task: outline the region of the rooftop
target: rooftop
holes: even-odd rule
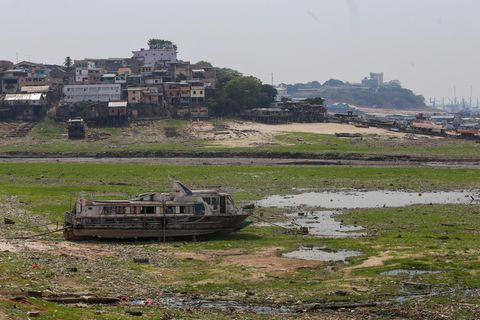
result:
[[[111,101],[108,103],[108,107],[111,108],[115,108],[119,107],[126,108],[127,106],[127,101]]]
[[[41,99],[43,95],[42,93],[27,93],[23,94],[6,94],[4,100],[7,101],[36,101]]]

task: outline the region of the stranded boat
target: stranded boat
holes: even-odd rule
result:
[[[64,236],[65,240],[80,240],[94,237],[103,238],[156,238],[164,240],[168,237],[192,237],[232,232],[240,229],[248,224],[245,220],[252,212],[253,206],[248,206],[241,208],[236,208],[230,194],[214,190],[191,190],[179,181],[172,181],[172,193],[146,193],[129,200],[100,200],[90,201],[82,198],[77,200],[74,208],[65,214]]]

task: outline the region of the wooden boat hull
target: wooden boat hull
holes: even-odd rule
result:
[[[151,217],[147,218],[143,217],[107,218],[93,218],[83,219],[79,223],[71,224],[67,224],[64,233],[65,240],[78,240],[92,238],[130,239],[143,238],[156,238],[160,239],[178,237],[207,236],[222,233],[229,233],[241,229],[244,221],[251,214],[238,214],[234,215],[192,216],[187,218],[183,217],[179,218],[175,217]]]

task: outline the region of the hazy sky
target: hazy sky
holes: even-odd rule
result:
[[[62,63],[67,54],[76,59],[88,57],[130,57],[132,50],[145,47],[148,39],[154,37],[169,39],[177,43],[180,59],[193,61],[206,60],[217,66],[227,66],[255,76],[270,83],[270,73],[274,72],[275,82],[295,83],[316,80],[323,82],[331,77],[357,83],[371,71],[384,71],[386,80],[398,79],[405,86],[426,97],[453,97],[453,86],[457,85],[457,95],[469,98],[472,85],[474,98],[480,95],[479,67],[480,53],[480,1],[476,0],[214,0],[185,0],[179,1],[141,0],[2,0],[0,22],[0,59],[15,61],[17,52],[20,60],[54,63]]]

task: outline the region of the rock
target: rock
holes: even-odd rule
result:
[[[31,297],[42,297],[43,293],[40,291],[27,291],[27,295]]]
[[[40,316],[40,312],[38,311],[29,311],[28,313],[27,311],[27,316],[30,317],[38,317]]]
[[[345,296],[349,294],[349,292],[345,290],[339,290],[335,291],[335,294],[341,296]]]
[[[130,315],[135,316],[141,316],[144,314],[140,311],[136,310],[126,310],[125,312]]]
[[[134,257],[133,260],[136,263],[149,263],[149,259],[145,257]]]
[[[12,225],[15,224],[15,221],[11,219],[7,218],[4,218],[4,224],[8,225]]]
[[[67,270],[69,272],[78,272],[78,271],[77,267],[68,267]]]

